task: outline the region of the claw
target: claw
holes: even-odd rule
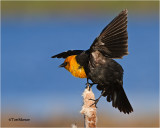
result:
[[[99,100],[100,99],[93,100],[95,99],[88,99],[94,101],[94,103],[90,105],[90,107],[94,105],[95,105],[96,109],[97,108],[97,104]]]
[[[90,84],[90,83],[87,82],[85,85],[86,85],[86,88],[88,88]]]
[[[87,81],[86,86],[87,84],[86,88],[90,87],[89,88],[89,92],[91,88],[95,83],[89,83],[89,79],[87,77]]]
[[[105,90],[103,90],[103,91],[99,97],[99,98],[95,100],[93,99],[88,99],[93,101],[95,102],[91,105],[90,106],[90,107],[94,105],[95,105],[96,109],[98,107],[96,106],[98,102],[101,97],[105,92]]]
[[[86,88],[90,87],[89,88],[89,92],[91,88],[94,84],[95,83],[91,83],[87,82],[86,85],[87,85]]]

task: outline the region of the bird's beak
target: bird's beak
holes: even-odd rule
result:
[[[65,67],[67,64],[67,62],[65,62],[60,65],[58,66],[61,67]]]

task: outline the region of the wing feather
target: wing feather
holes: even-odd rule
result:
[[[67,58],[69,56],[73,55],[77,55],[83,52],[85,50],[68,50],[68,51],[60,53],[51,57],[52,58]]]
[[[127,23],[127,17],[128,13],[127,9],[125,9],[117,16],[103,29],[98,38],[97,37],[91,46],[90,49],[93,51],[98,50],[104,54],[104,55],[109,57],[112,58],[122,58],[124,55],[128,55],[128,40]]]

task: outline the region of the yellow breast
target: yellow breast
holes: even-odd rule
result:
[[[77,56],[75,55],[67,57],[65,61],[63,62],[67,62],[67,65],[64,67],[70,72],[71,72],[72,75],[76,77],[83,78],[87,78],[85,71],[82,65],[81,67],[77,62],[75,57]]]

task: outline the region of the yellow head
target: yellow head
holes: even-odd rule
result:
[[[71,72],[72,75],[76,77],[83,78],[87,78],[85,71],[82,65],[81,67],[77,62],[76,59],[76,55],[72,55],[72,56],[67,57],[64,62],[64,63],[60,65],[60,67],[64,67],[66,69],[70,72]]]

